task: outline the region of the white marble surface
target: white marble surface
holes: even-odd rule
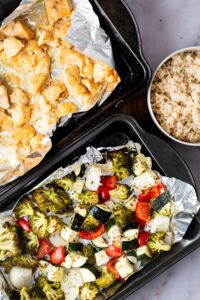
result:
[[[162,59],[172,52],[184,47],[196,45],[200,45],[200,0],[127,0],[138,22],[140,28],[142,39],[144,54],[154,70]],[[174,266],[133,294],[127,299],[129,300],[200,300],[200,248]],[[194,158],[198,153],[200,155],[199,149],[193,149],[194,157],[189,150],[188,155],[184,153],[185,158],[192,164]],[[200,178],[200,168],[194,170],[196,179]],[[181,153],[182,148],[173,144]]]

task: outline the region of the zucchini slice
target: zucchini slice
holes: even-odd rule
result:
[[[107,222],[111,215],[111,211],[110,210],[106,205],[102,204],[99,204],[95,206],[90,210],[90,212],[94,217],[94,218],[98,220],[102,223],[105,224]]]
[[[134,265],[130,263],[130,262],[126,256],[121,256],[116,263],[115,266],[116,269],[121,278],[125,278],[129,276],[134,273],[135,269]]]
[[[171,198],[169,193],[163,193],[161,194],[157,197],[153,203],[152,207],[152,211],[154,211],[159,212],[165,205],[171,201]]]
[[[150,252],[147,246],[142,246],[136,249],[137,260],[141,262],[142,265],[144,265],[151,261],[152,259]]]
[[[92,243],[95,247],[100,248],[104,248],[108,247],[108,243],[106,241],[103,237],[104,236],[101,236],[97,238],[93,240],[92,239]]]
[[[62,239],[68,242],[72,242],[73,243],[78,241],[79,239],[78,232],[77,232],[73,230],[67,225],[63,225],[61,230],[60,235]]]
[[[68,246],[68,251],[80,251],[80,253],[83,249],[83,244],[81,243],[69,243]]]
[[[79,231],[80,230],[83,223],[85,219],[86,218],[81,215],[77,213],[74,215],[73,221],[72,219],[71,229],[75,231]]]
[[[101,274],[96,268],[91,265],[87,264],[85,264],[81,269],[80,267],[80,272],[84,283],[96,281],[96,279],[100,277],[101,275]]]
[[[130,239],[137,239],[139,234],[139,229],[138,228],[136,229],[129,229],[123,232],[123,237]]]
[[[132,239],[122,238],[121,243],[122,252],[123,251],[128,251],[133,249],[136,248],[137,244],[137,239]]]
[[[128,251],[126,254],[128,259],[131,263],[136,264],[137,262],[137,255],[135,250],[130,250],[132,251]]]
[[[108,264],[106,263],[109,262],[110,258],[111,257],[107,255],[105,251],[106,250],[102,250],[100,251],[95,253],[96,264],[98,267],[104,265]]]

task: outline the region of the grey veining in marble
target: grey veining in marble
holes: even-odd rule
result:
[[[126,0],[133,12],[137,20],[141,32],[143,48],[144,53],[152,68],[154,70],[161,61],[173,51],[189,46],[200,45],[200,0]],[[200,300],[200,249],[198,249],[180,262],[142,288],[129,297],[128,300]],[[200,148],[193,148],[185,146],[172,142],[169,139],[162,137],[182,154],[182,155],[190,166],[200,191]]]

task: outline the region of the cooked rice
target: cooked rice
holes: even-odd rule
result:
[[[192,52],[185,52],[175,55],[162,66],[158,71],[153,82],[151,96],[152,108],[157,120],[165,131],[174,137],[180,140],[192,143],[200,142],[200,51],[194,51]]]

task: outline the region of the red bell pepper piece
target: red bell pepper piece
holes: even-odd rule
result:
[[[134,219],[134,223],[139,224],[140,230],[143,230],[146,224],[146,222],[135,217]]]
[[[49,254],[52,248],[51,249],[50,243],[47,242],[49,241],[44,240],[40,240],[39,243],[39,247],[37,257],[39,259],[44,259],[45,256]]]
[[[25,218],[20,218],[16,223],[23,231],[27,232],[31,232],[30,224],[29,223]]]
[[[136,218],[137,218],[142,221],[146,222],[146,223],[150,221],[151,204],[148,202],[138,202],[136,206],[136,210],[135,214]]]
[[[121,257],[119,256],[123,255],[123,253],[119,247],[113,244],[111,245],[105,250],[107,255],[108,255],[114,258]]]
[[[101,182],[103,185],[104,186],[109,190],[115,189],[117,184],[117,177],[115,176],[108,176],[104,177],[101,177]]]
[[[116,258],[111,259],[107,264],[107,267],[109,271],[113,274],[116,279],[120,281],[124,281],[124,280],[119,274],[115,267]]]
[[[53,264],[57,265],[61,265],[65,260],[65,251],[63,246],[60,246],[50,252],[50,262]]]
[[[93,240],[102,235],[105,231],[105,226],[104,224],[100,224],[95,231],[85,231],[83,230],[79,231],[79,237],[83,239],[89,240]]]
[[[146,190],[141,194],[139,195],[138,200],[141,201],[149,201],[154,200],[160,195],[161,189],[165,188],[163,184],[162,183],[156,186],[151,187],[151,188]]]
[[[99,199],[101,204],[102,203],[103,203],[110,200],[110,196],[109,191],[107,188],[108,187],[103,186],[99,186],[97,193],[98,192]]]
[[[143,231],[139,233],[138,240],[138,245],[141,246],[145,246],[147,242],[150,235],[150,233],[148,232]]]

